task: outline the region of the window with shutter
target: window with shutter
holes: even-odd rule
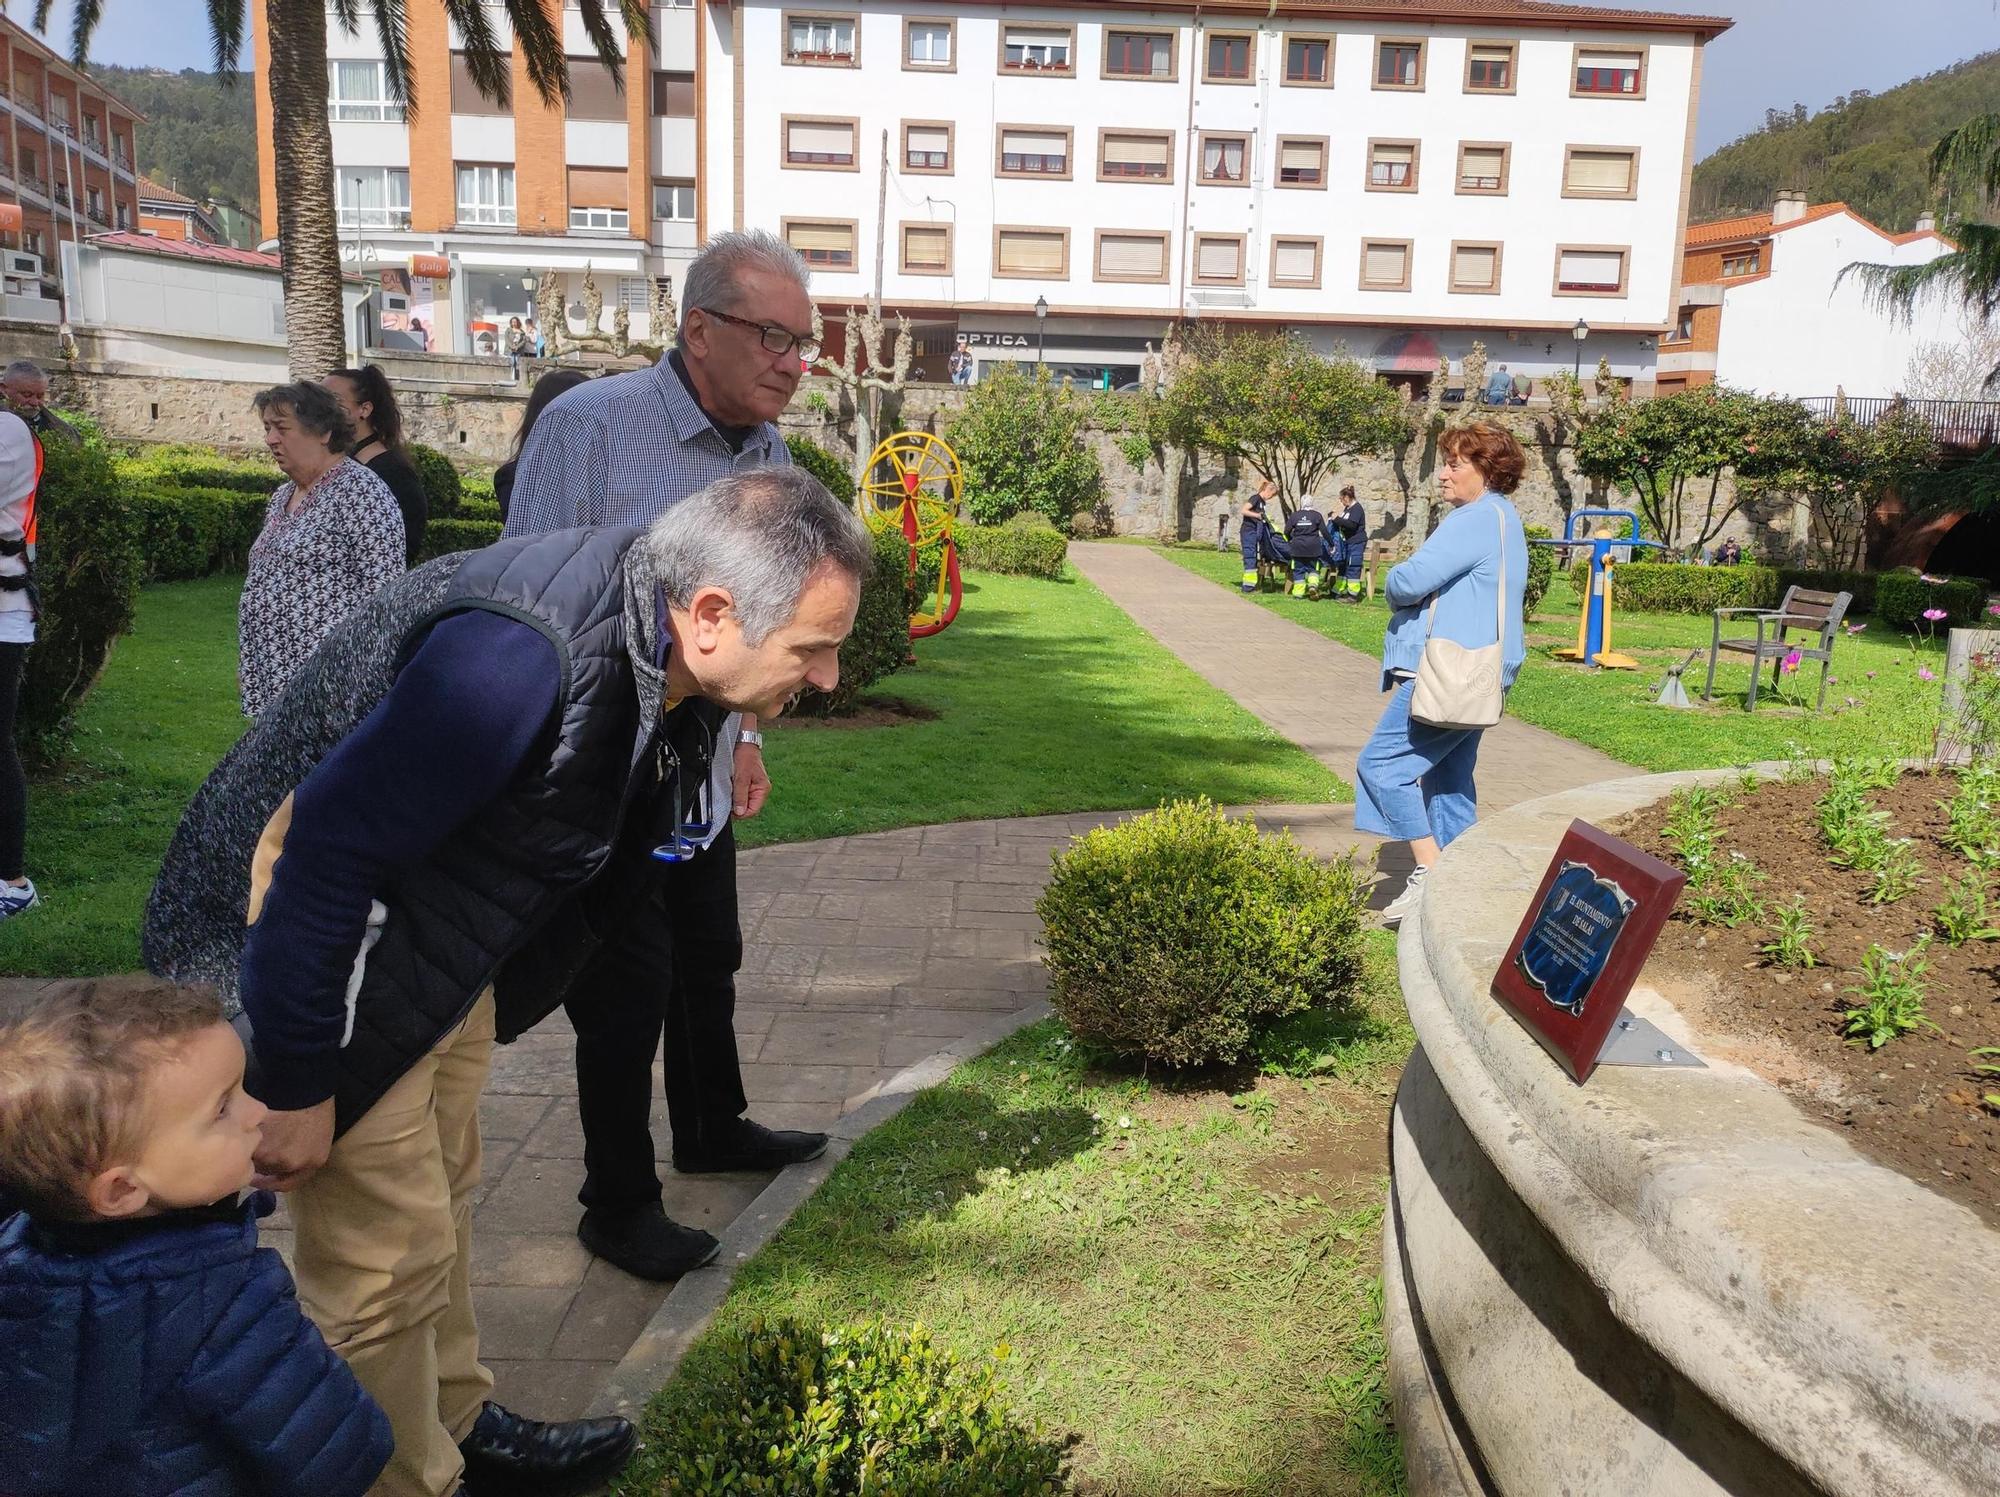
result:
[[[1372,190],[1413,190],[1417,184],[1417,145],[1413,142],[1374,141],[1370,145],[1368,188]]]
[[[1110,78],[1169,80],[1173,75],[1173,36],[1169,33],[1106,31],[1103,76]]]
[[[1000,175],[1065,176],[1069,174],[1069,137],[1066,131],[1002,126],[999,135],[999,156],[998,171]]]
[[[1574,94],[1640,97],[1643,91],[1644,52],[1634,50],[1616,50],[1579,47],[1576,54]]]
[[[1248,137],[1238,135],[1230,136],[1204,135],[1201,147],[1201,181],[1208,184],[1247,185]]]
[[[811,266],[838,269],[853,269],[856,262],[856,225],[851,222],[808,221],[790,220],[784,224],[785,239]]]
[[[1465,89],[1472,92],[1509,93],[1514,87],[1515,43],[1473,43],[1468,50],[1468,62]]]
[[[951,128],[944,124],[911,124],[904,127],[905,169],[922,172],[947,172],[951,170]]]
[[[1364,244],[1362,284],[1370,289],[1407,289],[1409,275],[1409,245],[1404,241],[1372,241]]]
[[[468,56],[464,51],[454,51],[451,55],[450,105],[452,113],[481,116],[511,116],[511,104],[487,99],[474,84]]]
[[[950,229],[944,225],[908,225],[903,228],[902,270],[916,274],[948,274],[950,263]]]
[[[1107,232],[1099,235],[1096,250],[1096,278],[1102,280],[1162,281],[1166,279],[1168,237],[1163,234],[1113,233]]]
[[[1572,149],[1568,154],[1565,166],[1564,189],[1567,194],[1618,197],[1630,196],[1635,191],[1636,169],[1636,154],[1628,150],[1606,150]]]
[[[1196,235],[1194,277],[1197,281],[1239,283],[1243,278],[1243,258],[1244,240],[1242,236]]]
[[[1557,289],[1562,292],[1599,293],[1617,294],[1623,290],[1627,253],[1618,249],[1564,249],[1559,251]]]
[[[1507,186],[1508,147],[1499,145],[1466,145],[1461,147],[1458,186],[1460,192],[1501,193]]]
[[[567,119],[623,122],[627,115],[625,95],[620,85],[620,74],[608,68],[600,59],[571,56],[567,60],[572,92],[564,111]]]
[[[1100,177],[1108,179],[1130,179],[1165,182],[1171,180],[1172,135],[1165,133],[1107,132],[1101,138]]]
[[[851,168],[855,163],[857,125],[852,121],[791,119],[785,122],[785,165],[790,166]]]
[[[695,115],[695,87],[693,73],[655,72],[652,76],[653,114],[660,117],[691,118]]]
[[[1452,289],[1468,291],[1496,291],[1499,285],[1499,247],[1494,245],[1461,244],[1454,246],[1452,265]]]
[[[1278,142],[1278,180],[1281,185],[1322,186],[1325,182],[1326,141],[1317,139],[1281,138]]]
[[[1271,280],[1274,285],[1317,286],[1319,282],[1319,241],[1315,239],[1299,239],[1277,238],[1273,243]]]
[[[995,274],[1002,276],[1067,278],[1067,235],[1059,230],[1002,229],[996,231]]]
[[[1072,69],[1073,33],[1069,28],[1042,28],[1007,26],[1002,31],[1001,67],[1004,72],[1069,73]]]

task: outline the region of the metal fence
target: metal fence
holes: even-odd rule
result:
[[[1941,442],[1956,446],[1982,446],[2000,443],[2000,401],[1940,400],[1907,400],[1900,398],[1844,398],[1845,410],[1858,425],[1871,426],[1892,408],[1905,409],[1925,417]],[[1841,403],[1842,397],[1816,397],[1800,401],[1813,414],[1832,419]]]

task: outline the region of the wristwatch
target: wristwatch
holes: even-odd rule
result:
[[[764,744],[764,737],[761,731],[753,729],[743,729],[739,731],[738,746],[747,745],[758,748],[760,752]]]

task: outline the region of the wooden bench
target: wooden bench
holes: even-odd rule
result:
[[[1375,594],[1378,571],[1385,571],[1397,562],[1400,548],[1397,542],[1385,540],[1372,540],[1367,543],[1364,559],[1364,584],[1367,598],[1372,601]]]
[[[1713,700],[1716,665],[1721,652],[1743,653],[1751,657],[1747,710],[1755,711],[1762,665],[1767,658],[1773,665],[1773,690],[1779,686],[1785,659],[1796,652],[1800,663],[1818,661],[1822,667],[1816,711],[1823,709],[1834,639],[1852,599],[1852,593],[1829,593],[1793,586],[1787,590],[1777,611],[1730,607],[1712,610],[1712,641],[1703,700]],[[1756,623],[1756,635],[1723,638],[1720,632],[1725,616],[1749,615]],[[1813,643],[1791,643],[1787,637],[1792,630],[1811,631]]]

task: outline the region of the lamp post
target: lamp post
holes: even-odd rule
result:
[[[1583,345],[1590,333],[1589,325],[1580,317],[1572,329],[1572,335],[1575,345],[1575,353],[1574,376],[1580,381],[1581,356]]]
[[[362,285],[365,303],[367,285],[363,264],[363,220],[362,197],[364,179],[358,175],[353,178],[356,228],[355,261],[357,277]],[[364,336],[362,328],[362,307],[358,304],[354,313],[353,331],[355,351],[355,366],[360,366],[364,360]]]
[[[1038,370],[1042,367],[1044,358],[1046,321],[1049,309],[1045,296],[1039,296],[1033,310],[1037,321],[1037,364]]]

